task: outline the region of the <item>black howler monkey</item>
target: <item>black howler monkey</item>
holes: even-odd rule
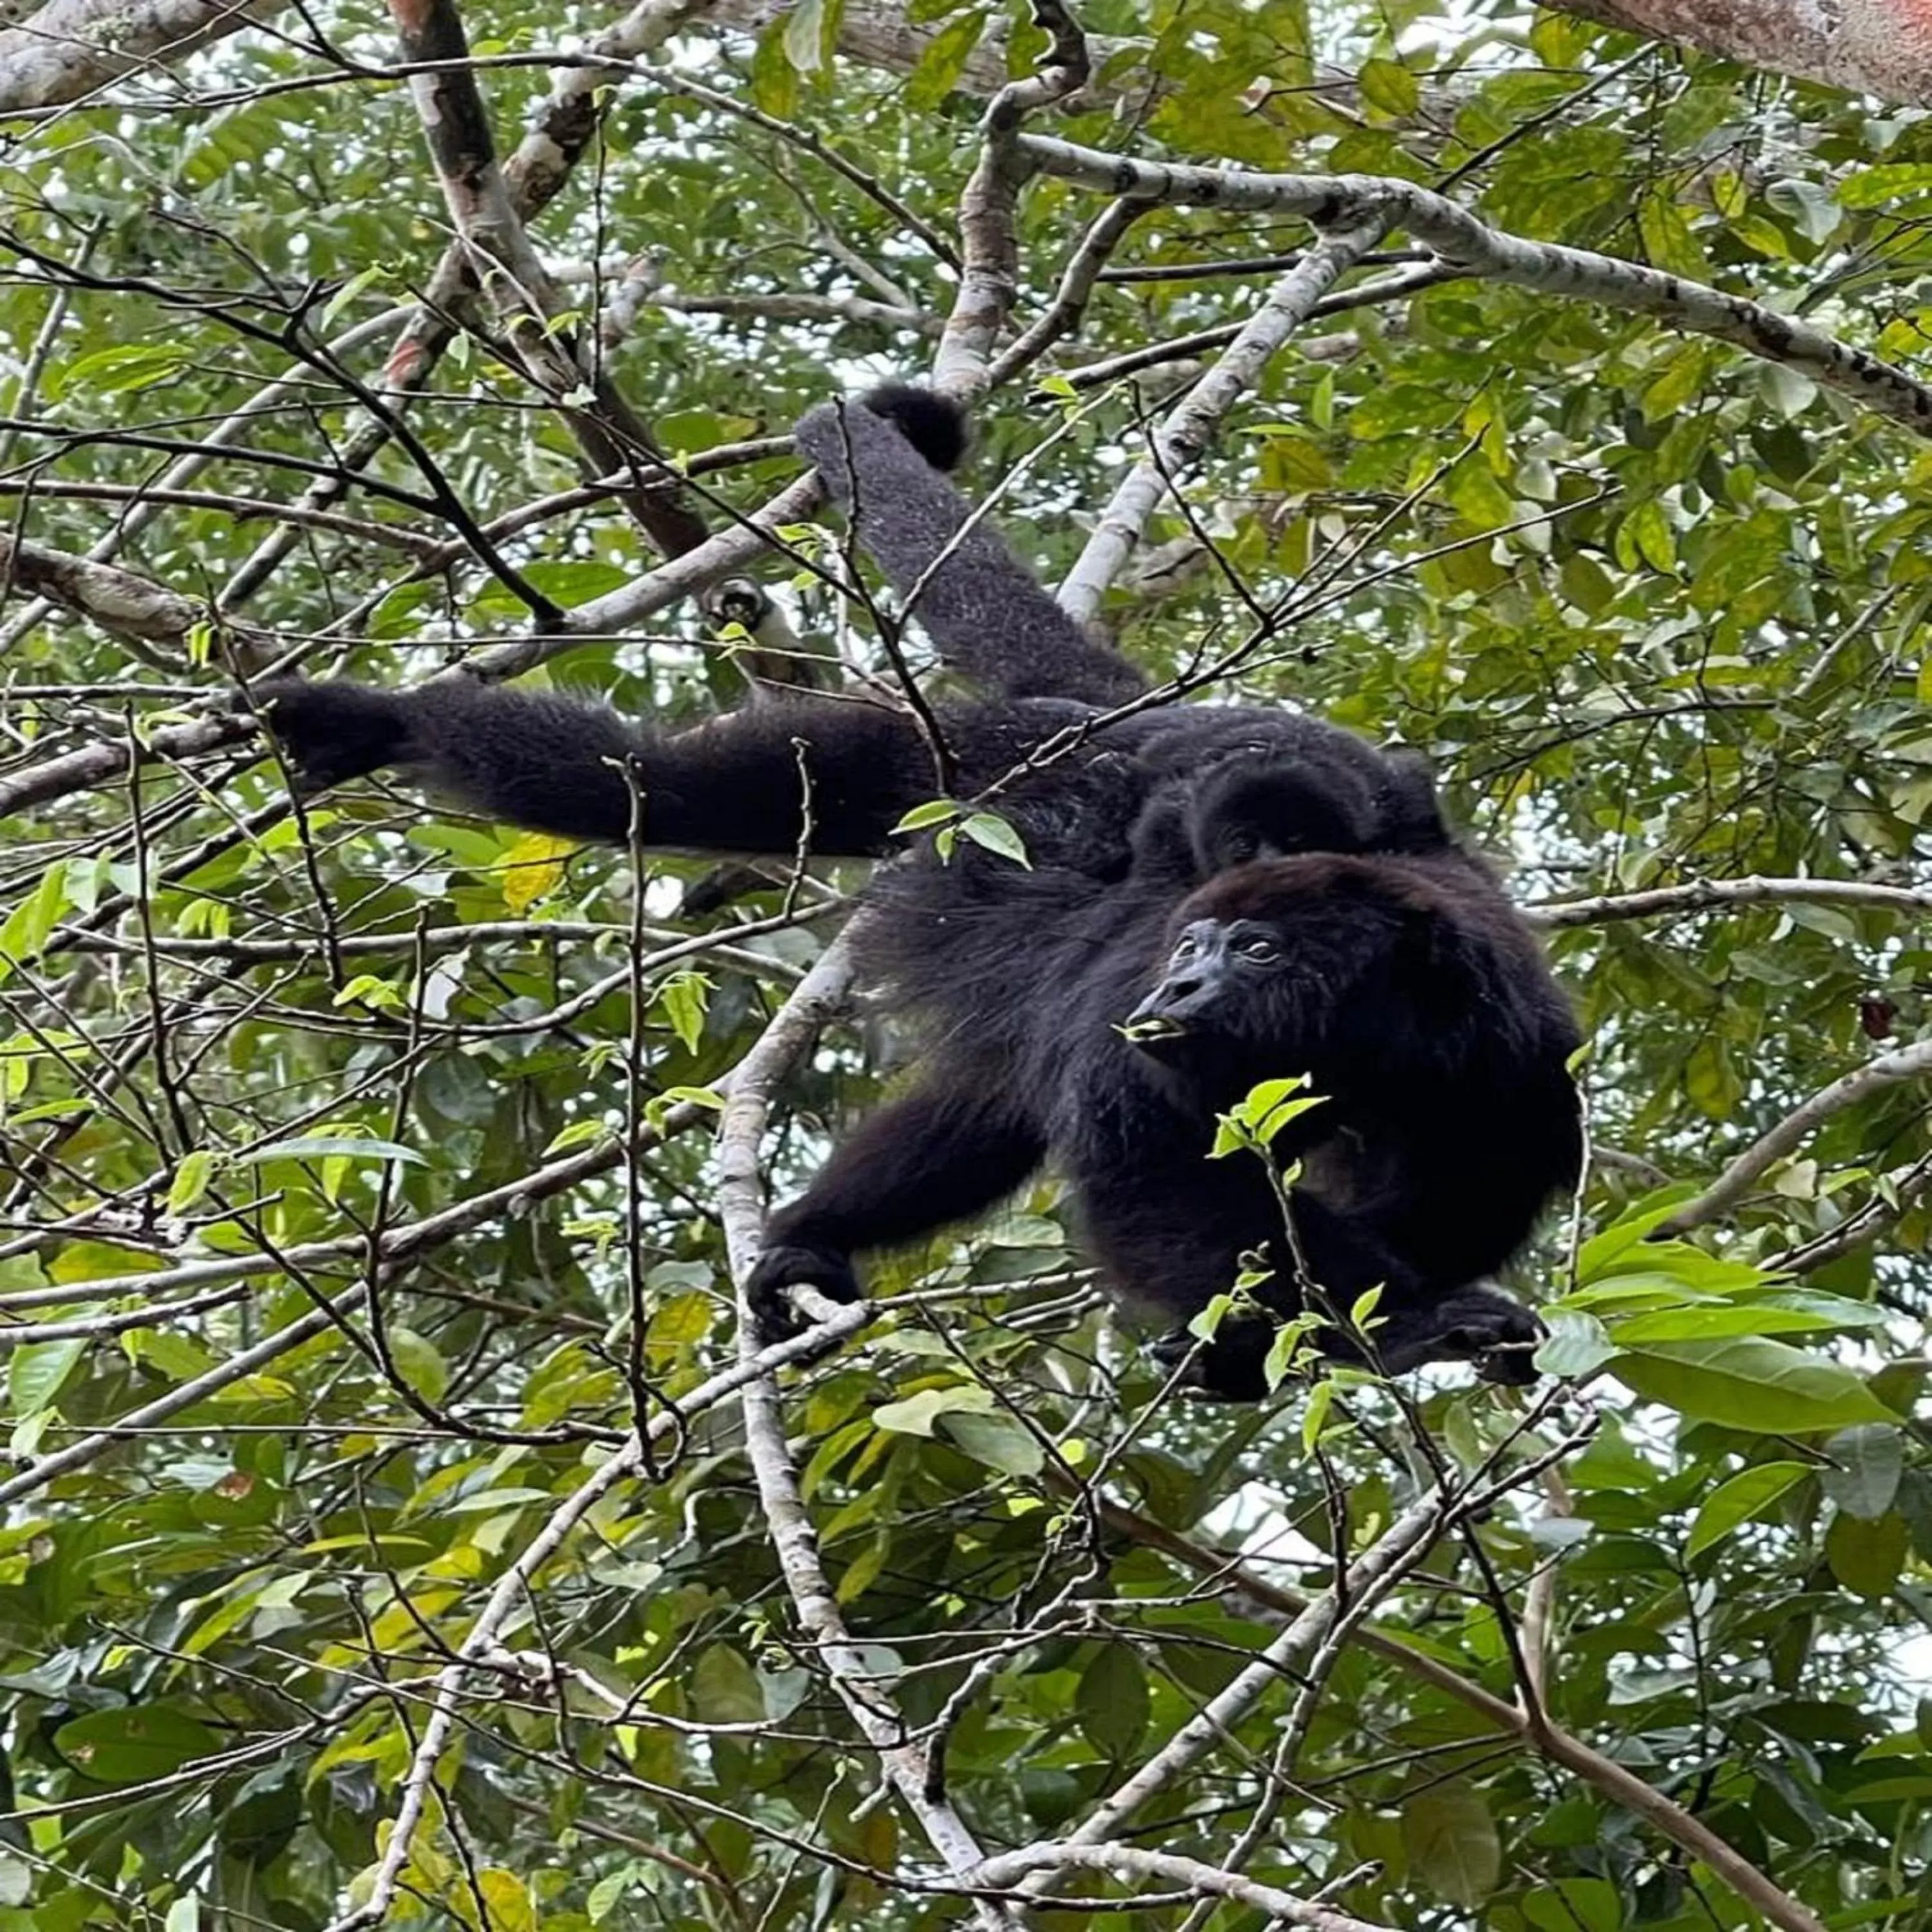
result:
[[[1564,1068],[1576,1034],[1534,943],[1485,868],[1454,846],[1423,770],[1318,719],[1252,707],[1133,706],[1149,687],[1126,658],[1084,634],[1034,583],[932,464],[958,456],[961,416],[926,392],[896,387],[807,415],[796,432],[856,534],[974,696],[936,709],[962,796],[1010,778],[998,802],[1028,844],[1031,870],[962,844],[944,863],[930,849],[881,878],[862,941],[866,973],[931,1042],[915,1087],[861,1125],[802,1198],[775,1216],[751,1292],[767,1329],[786,1328],[791,1284],[854,1295],[854,1252],[904,1242],[991,1205],[1051,1157],[1071,1181],[1088,1237],[1121,1298],[1179,1330],[1258,1250],[1273,1273],[1259,1299],[1281,1310],[1298,1306],[1300,1270],[1343,1304],[1382,1284],[1378,1357],[1390,1369],[1527,1342],[1534,1319],[1478,1278],[1508,1258],[1577,1163],[1576,1102]],[[400,766],[488,814],[569,836],[622,841],[640,793],[646,844],[767,854],[880,854],[904,813],[935,789],[929,744],[909,710],[854,694],[773,692],[692,730],[656,734],[580,700],[452,682],[401,692],[290,680],[257,688],[278,739],[309,786]],[[1326,1100],[1281,1144],[1301,1166],[1292,1247],[1260,1162],[1204,1159],[1214,1114],[1264,1078],[1307,1072]],[[1228,1396],[1260,1394],[1266,1322],[1227,1324],[1198,1364],[1202,1384]],[[1137,1009],[1164,1037],[1133,1045],[1117,1030]],[[1527,1376],[1526,1354],[1503,1354],[1492,1372]],[[1030,763],[1049,740],[1063,755]]]

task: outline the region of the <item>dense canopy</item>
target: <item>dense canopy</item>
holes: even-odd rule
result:
[[[298,11],[59,1],[0,44],[0,1319],[11,1453],[0,1482],[0,1930],[1009,1926],[1647,1930],[1912,1925],[1932,1906],[1932,1474],[1922,1424],[1932,1170],[1932,121],[1555,14],[1211,0],[1016,10],[933,0],[644,0],[628,14],[424,1]],[[748,674],[936,688],[926,648],[872,597],[786,434],[801,410],[886,374],[927,375],[976,400],[967,482],[1030,564],[1185,700],[1303,706],[1430,755],[1456,813],[1538,920],[1589,1034],[1590,1174],[1516,1276],[1551,1329],[1535,1390],[1294,1370],[1259,1410],[1187,1403],[1106,1311],[1050,1180],[987,1222],[874,1268],[872,1301],[781,1354],[740,1349],[735,1306],[764,1193],[789,1192],[904,1060],[854,1001],[838,931],[865,874],[578,850],[374,784],[296,800],[236,694],[273,667],[405,686],[449,670],[586,688],[672,722],[742,700]],[[936,800],[925,820],[1016,857],[996,801]],[[1261,1160],[1274,1092],[1228,1129],[1228,1159]]]

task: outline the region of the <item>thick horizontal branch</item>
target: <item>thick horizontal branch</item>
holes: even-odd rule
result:
[[[1852,880],[1790,878],[1750,875],[1736,879],[1700,880],[1622,894],[1544,903],[1524,909],[1532,922],[1546,930],[1562,930],[1627,920],[1683,915],[1730,907],[1746,907],[1784,902],[1862,907],[1921,916],[1932,913],[1932,890]]]
[[[185,640],[206,614],[202,605],[133,573],[29,541],[0,534],[0,584],[22,588],[95,624],[110,635],[130,643],[165,645],[181,653],[180,661],[185,663]]]
[[[52,0],[24,24],[0,33],[0,112],[58,105],[141,69],[178,64],[196,48],[280,10],[274,0]]]
[[[1398,178],[1359,175],[1277,175],[1142,161],[1041,136],[1021,135],[1018,147],[1041,170],[1112,195],[1154,201],[1298,215],[1324,230],[1373,224],[1406,233],[1463,274],[1657,316],[1674,327],[1726,342],[1762,359],[1797,369],[1923,436],[1932,436],[1932,390],[1892,365],[1769,308],[1662,271],[1594,252],[1525,240],[1492,228],[1447,197]]]
[[[1024,1876],[1081,1867],[1106,1874],[1122,1882],[1150,1881],[1186,1889],[1205,1898],[1222,1898],[1268,1915],[1269,1924],[1306,1928],[1306,1932],[1386,1932],[1386,1929],[1318,1900],[1300,1898],[1274,1886],[1192,1858],[1112,1842],[1096,1844],[1046,1840],[991,1859],[973,1879],[989,1888],[1004,1888]],[[1112,1909],[1131,1912],[1131,1905],[1124,1902]]]
[[[1889,100],[1922,106],[1932,101],[1932,37],[1928,37],[1924,16],[1907,0],[1837,0],[1831,5],[1814,4],[1814,0],[1750,0],[1745,4],[1687,4],[1687,0],[1558,0],[1563,10],[1648,38],[1678,41],[1744,64]]]

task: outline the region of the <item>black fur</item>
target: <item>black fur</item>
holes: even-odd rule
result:
[[[1003,777],[1056,734],[1082,738],[1074,750],[1007,794],[1001,805],[1047,844],[1051,855],[1118,878],[1140,844],[1177,878],[1191,866],[1192,830],[1174,842],[1153,830],[1167,814],[1191,824],[1189,802],[1204,777],[1231,762],[1286,775],[1269,830],[1271,850],[1307,849],[1346,836],[1349,850],[1383,849],[1414,812],[1412,768],[1323,720],[1254,707],[1156,707],[1100,724],[1103,712],[1144,692],[1147,681],[1120,653],[1086,637],[982,524],[967,531],[968,506],[895,424],[910,418],[929,440],[933,422],[958,418],[955,406],[902,386],[875,393],[891,418],[857,405],[823,405],[798,424],[800,446],[818,462],[865,547],[914,608],[944,658],[980,694],[939,710],[958,792],[969,796]],[[477,812],[566,836],[620,843],[630,827],[634,788],[644,793],[644,838],[651,846],[790,855],[810,809],[811,850],[824,856],[878,856],[896,849],[892,826],[938,789],[930,751],[908,711],[851,694],[770,690],[762,701],[679,734],[654,734],[580,699],[487,686],[457,676],[404,692],[284,678],[254,688],[302,782],[317,788],[393,766]],[[1304,837],[1280,819],[1306,808],[1312,818]]]
[[[864,397],[863,407],[893,423],[904,438],[932,468],[948,473],[958,468],[969,446],[970,432],[966,412],[956,401],[929,389],[896,382],[883,384]]]
[[[1288,1149],[1306,1163],[1294,1219],[1313,1274],[1343,1307],[1368,1286],[1384,1284],[1379,1357],[1390,1368],[1527,1341],[1533,1318],[1478,1279],[1507,1259],[1576,1164],[1576,1101],[1562,1069],[1574,1030],[1534,946],[1487,872],[1450,840],[1425,770],[1318,719],[1249,707],[1155,706],[1108,719],[1148,687],[1128,661],[1072,624],[920,452],[956,455],[958,412],[914,391],[813,410],[797,431],[864,545],[976,697],[939,707],[959,796],[994,785],[1054,739],[1072,748],[1003,788],[996,801],[1028,844],[1030,872],[962,842],[947,865],[931,853],[882,880],[865,963],[892,1006],[926,1030],[930,1055],[915,1090],[862,1124],[802,1198],[776,1216],[752,1288],[766,1327],[787,1327],[790,1284],[856,1294],[854,1252],[904,1242],[990,1205],[1052,1156],[1072,1180],[1091,1242],[1124,1300],[1177,1326],[1232,1282],[1244,1248],[1270,1246],[1276,1268],[1268,1306],[1298,1305],[1273,1197],[1259,1162],[1205,1160],[1214,1111],[1269,1076],[1310,1072],[1328,1100]],[[937,790],[929,748],[910,713],[876,700],[810,692],[778,692],[691,731],[658,734],[580,700],[447,681],[404,694],[288,680],[256,688],[285,752],[310,787],[398,766],[486,814],[572,836],[622,841],[636,815],[646,844],[789,856],[808,824],[811,850],[831,856],[884,854],[899,818]],[[1168,1064],[1115,1031],[1156,983],[1176,916],[1216,928],[1239,918],[1268,926],[1288,962],[1265,986],[1228,977],[1218,1018]],[[1264,1323],[1225,1329],[1201,1365],[1206,1385],[1228,1395],[1258,1394]]]
[[[1138,875],[1113,885],[1072,868],[1016,868],[978,852],[902,870],[878,886],[882,914],[865,928],[864,965],[929,1040],[929,1059],[914,1090],[863,1122],[801,1198],[775,1217],[753,1290],[768,1327],[784,1332],[783,1288],[795,1280],[851,1294],[853,1251],[901,1243],[990,1205],[1047,1160],[1069,1178],[1088,1240],[1121,1301],[1176,1328],[1234,1282],[1244,1251],[1268,1249],[1275,1276],[1259,1299],[1279,1312],[1300,1305],[1272,1188],[1253,1156],[1208,1160],[1216,1117],[1263,1079],[1306,1074],[1324,1100],[1276,1143],[1277,1156],[1304,1162],[1293,1217],[1310,1273],[1340,1310],[1380,1283],[1377,1357],[1393,1372],[1443,1355],[1496,1355],[1489,1372],[1526,1380],[1534,1318],[1481,1280],[1520,1248],[1551,1193],[1574,1180],[1580,1153],[1576,1095],[1565,1067],[1578,1036],[1532,938],[1480,863],[1448,847],[1432,855],[1300,857],[1236,867],[1176,904],[1166,880]],[[1262,930],[1280,955],[1274,965],[1194,988],[1170,947],[1191,926],[1236,932]],[[1196,1371],[1214,1394],[1257,1396],[1270,1326],[1252,1319],[1226,1326]],[[1130,1044],[1118,1030],[1132,1016],[1156,1017],[1195,993],[1189,1035],[1166,1048]]]

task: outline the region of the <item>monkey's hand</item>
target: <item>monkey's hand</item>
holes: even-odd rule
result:
[[[1179,1388],[1190,1395],[1220,1401],[1252,1402],[1265,1400],[1270,1393],[1266,1376],[1266,1360],[1275,1334],[1274,1323],[1251,1315],[1223,1318],[1211,1341],[1204,1343],[1186,1327],[1178,1327],[1160,1336],[1149,1346],[1149,1352],[1163,1372],[1170,1374],[1186,1366]]]
[[[809,1325],[794,1306],[786,1291],[794,1286],[808,1286],[843,1304],[860,1300],[862,1292],[848,1256],[834,1250],[782,1244],[767,1247],[760,1256],[746,1284],[746,1298],[751,1308],[756,1337],[764,1346],[800,1335]]]
[[[250,695],[294,770],[299,790],[306,794],[318,792],[392,764],[409,762],[414,752],[408,699],[401,694],[344,682],[313,682],[297,678],[278,678],[254,686]]]
[[[1423,1306],[1397,1309],[1374,1330],[1372,1338],[1383,1370],[1394,1376],[1433,1360],[1472,1360],[1482,1379],[1501,1384],[1528,1385],[1538,1378],[1532,1357],[1546,1332],[1533,1312],[1493,1286],[1476,1282]]]

